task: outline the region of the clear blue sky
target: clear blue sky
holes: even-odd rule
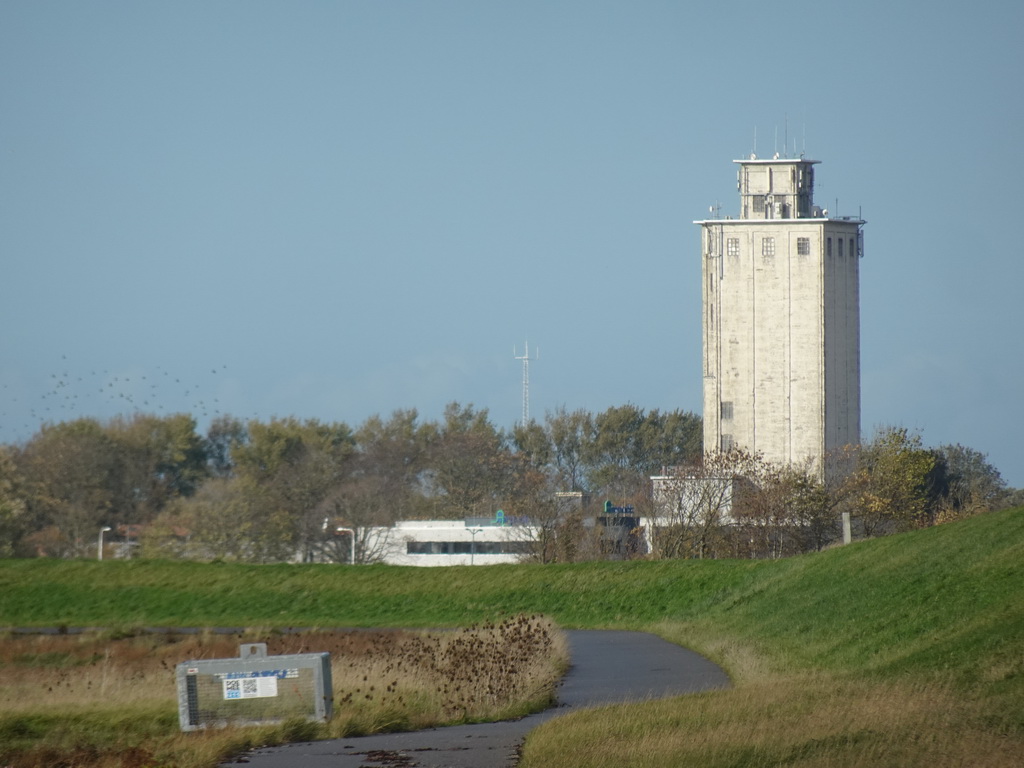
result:
[[[927,445],[959,442],[986,453],[1011,484],[1024,487],[1024,300],[1024,254],[1016,235],[1024,181],[1024,4],[1016,1],[715,3],[528,0],[400,2],[59,2],[7,0],[0,11],[0,443],[24,440],[46,419],[190,411],[204,424],[218,411],[249,419],[291,415],[357,425],[370,415],[408,407],[435,419],[449,400],[488,409],[496,424],[510,428],[520,416],[523,342],[541,352],[530,368],[532,416],[562,406],[596,411],[629,402],[644,408],[701,410],[699,220],[718,202],[724,216],[738,210],[733,160],[753,151],[802,151],[818,161],[816,201],[840,215],[862,213],[867,222],[861,271],[863,432],[894,423],[919,431]]]

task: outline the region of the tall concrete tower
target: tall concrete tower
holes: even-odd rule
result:
[[[759,159],[753,155],[737,162],[740,216],[697,221],[702,233],[703,317],[703,397],[704,445],[706,451],[726,450],[735,446],[761,453],[769,462],[800,463],[810,459],[823,471],[823,458],[846,445],[860,442],[859,277],[863,221],[858,217],[837,217],[813,204],[814,161],[803,159]]]

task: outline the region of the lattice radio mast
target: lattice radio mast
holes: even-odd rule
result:
[[[525,351],[523,356],[517,355],[516,347],[514,347],[514,358],[522,361],[523,366],[522,389],[522,426],[525,427],[529,424],[529,363],[531,359],[527,340],[525,347]],[[535,351],[539,358],[539,349]]]

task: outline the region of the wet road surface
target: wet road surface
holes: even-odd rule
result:
[[[387,734],[293,744],[250,752],[223,765],[232,766],[243,764],[256,768],[514,768],[518,759],[518,751],[527,733],[538,725],[571,710],[591,706],[668,697],[729,686],[729,680],[723,670],[696,653],[644,632],[577,630],[568,632],[572,666],[558,690],[558,707],[519,720],[448,727],[407,733]]]

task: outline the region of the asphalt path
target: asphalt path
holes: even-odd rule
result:
[[[515,721],[457,726],[422,731],[300,743],[253,751],[222,765],[235,766],[242,762],[254,768],[481,768],[514,768],[521,744],[529,731],[542,723],[574,709],[626,702],[669,697],[729,686],[729,680],[724,671],[700,655],[647,633],[622,631],[580,630],[567,632],[572,666],[559,687],[557,707]]]

